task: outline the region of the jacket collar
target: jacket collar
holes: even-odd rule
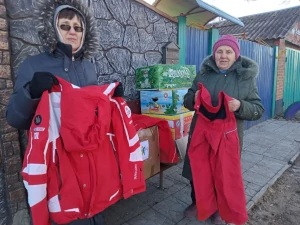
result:
[[[71,59],[74,55],[74,59],[78,59],[82,58],[83,54],[83,49],[81,49],[73,55],[72,52],[72,46],[67,44],[61,43],[63,42],[58,42],[57,47],[54,52],[54,55],[59,57],[62,56],[66,56]]]
[[[239,79],[247,79],[251,77],[255,77],[258,76],[259,69],[257,63],[249,58],[242,56],[241,55],[228,70],[228,74],[229,73],[233,71],[236,71],[239,77]],[[212,56],[208,56],[208,57],[204,59],[199,72],[202,75],[206,75],[210,71],[214,71],[218,73],[219,73],[219,69],[216,64],[215,61]]]

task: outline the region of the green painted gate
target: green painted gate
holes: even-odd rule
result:
[[[283,97],[284,106],[283,104],[283,107],[284,111],[291,105],[296,102],[300,100],[300,51],[289,48],[286,48],[286,56],[285,75]]]

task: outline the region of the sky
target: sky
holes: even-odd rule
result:
[[[245,0],[202,0],[205,2],[212,5],[233,16],[238,17],[260,13],[272,11],[295,6],[300,6],[300,0],[257,0],[248,2]],[[143,0],[151,4],[156,0]],[[284,3],[285,1],[289,1],[289,3]]]

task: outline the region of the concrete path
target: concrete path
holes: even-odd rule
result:
[[[300,153],[300,123],[275,120],[269,120],[245,131],[244,144],[244,150],[242,156],[242,168],[247,200],[247,208],[250,209],[260,198],[265,192],[284,172]],[[189,182],[181,176],[183,162],[172,167],[164,172],[164,190],[158,189],[159,181],[159,174],[147,180],[147,191],[143,193],[126,200],[122,200],[105,211],[106,225],[205,225],[212,225],[210,221],[201,222],[196,220],[196,218],[184,218],[183,211],[191,203]]]

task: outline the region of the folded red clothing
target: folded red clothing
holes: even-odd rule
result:
[[[153,126],[158,125],[159,137],[160,155],[160,159],[161,163],[177,163],[179,158],[178,157],[178,153],[177,153],[175,145],[170,128],[167,121],[163,119],[155,118],[139,114],[132,114],[132,119],[136,128],[137,131],[141,129],[144,129]]]

